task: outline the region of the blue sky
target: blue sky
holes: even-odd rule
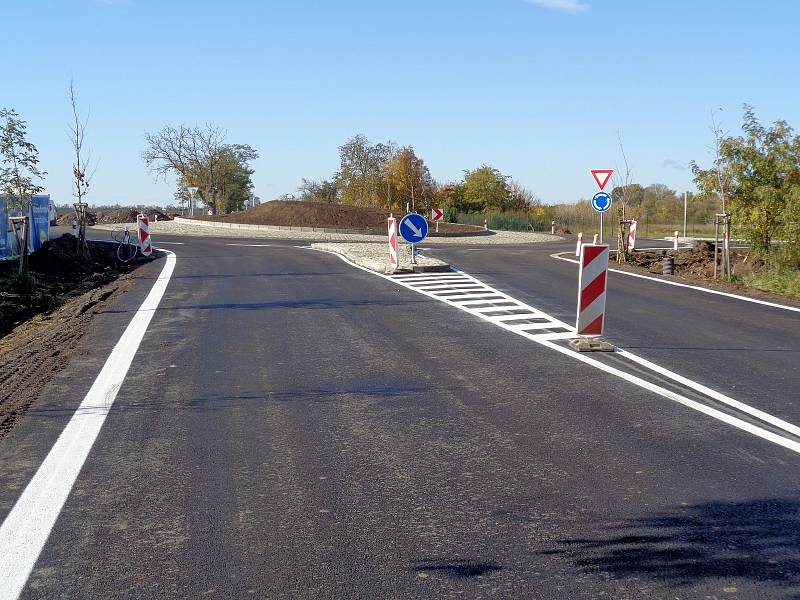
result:
[[[74,77],[80,105],[91,112],[86,140],[99,162],[89,199],[91,203],[166,203],[172,200],[172,183],[155,182],[142,163],[143,133],[169,124],[214,122],[227,130],[229,142],[248,143],[260,152],[253,181],[262,200],[295,191],[302,177],[317,179],[331,176],[338,169],[338,146],[355,133],[414,147],[438,181],[458,180],[464,171],[488,163],[528,186],[547,202],[573,201],[596,192],[589,170],[622,165],[616,135],[621,132],[636,182],[662,182],[679,190],[692,189],[688,160],[708,161],[710,109],[718,107],[724,128],[738,132],[743,103],[753,104],[763,122],[783,118],[800,128],[800,44],[796,33],[800,4],[792,1],[724,1],[499,0],[313,1],[3,0],[4,23],[0,46],[5,59],[0,106],[15,108],[28,122],[30,139],[39,147],[48,190],[57,202],[71,202],[68,85]]]

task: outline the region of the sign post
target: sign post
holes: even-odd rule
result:
[[[144,256],[150,256],[152,253],[152,246],[149,231],[149,220],[146,214],[139,214],[137,217],[137,222],[138,236],[139,238],[141,251]]]
[[[611,196],[603,191],[605,187],[610,180],[614,172],[614,169],[592,169],[591,173],[601,191],[600,193],[596,194],[592,200],[592,206],[594,210],[600,213],[600,235],[599,237],[601,245],[603,242],[603,213],[610,208],[612,203]]]
[[[402,218],[399,224],[399,232],[401,236],[407,243],[411,244],[411,263],[416,265],[416,244],[420,243],[427,237],[428,231],[428,226],[427,219],[422,215],[415,213],[409,213]]]
[[[397,270],[398,266],[397,235],[396,219],[391,215],[388,219],[389,255],[389,271],[391,275]]]
[[[431,211],[431,220],[436,223],[436,232],[439,233],[439,223],[442,219],[444,215],[442,210],[438,208],[433,208]]]
[[[570,346],[577,351],[613,351],[611,344],[594,339],[602,335],[604,328],[604,318],[606,303],[607,276],[609,257],[609,246],[605,244],[585,244],[581,246],[576,327],[576,333],[579,337],[570,342]]]

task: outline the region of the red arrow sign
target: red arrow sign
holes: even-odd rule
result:
[[[443,217],[444,214],[442,210],[438,208],[433,208],[431,212],[431,220],[435,222],[440,221]]]
[[[592,169],[591,173],[601,190],[603,190],[606,184],[607,184],[614,172],[614,170],[608,169]]]

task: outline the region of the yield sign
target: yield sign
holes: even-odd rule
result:
[[[608,182],[615,170],[609,169],[592,169],[591,173],[602,191]]]
[[[433,208],[431,212],[431,220],[435,222],[440,221],[443,217],[443,212],[441,209],[437,208]]]

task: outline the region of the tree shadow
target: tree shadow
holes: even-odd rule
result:
[[[783,586],[800,584],[800,501],[770,498],[739,502],[713,502],[679,507],[672,511],[627,521],[611,526],[595,538],[559,539],[561,548],[543,553],[573,556],[575,564],[587,572],[604,571],[615,577],[632,577],[662,581],[672,585],[687,585],[714,578],[749,580],[753,582],[769,582]]]
[[[466,559],[468,560],[454,560],[450,561],[434,560],[422,560],[417,562],[413,568],[414,571],[418,571],[431,572],[435,571],[440,572],[451,578],[462,579],[490,574],[500,570],[504,567],[493,562],[485,562]]]

